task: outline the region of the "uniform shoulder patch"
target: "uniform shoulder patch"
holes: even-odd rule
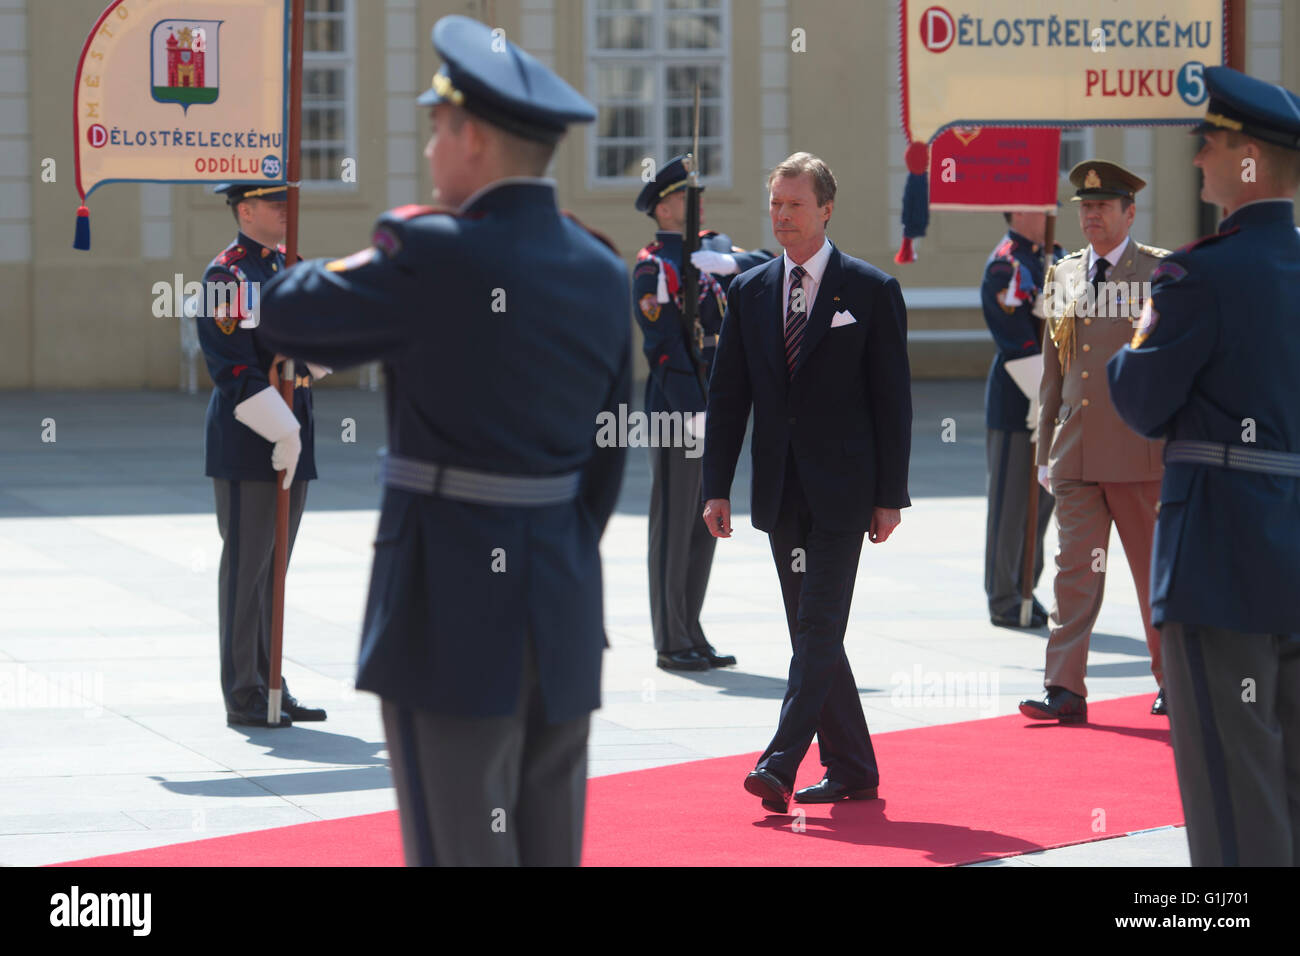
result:
[[[562,215],[566,217],[595,238],[608,248],[617,256],[621,258],[621,254],[617,247],[611,239],[603,233],[585,224],[572,213],[567,210],[561,210]]]
[[[1165,279],[1169,282],[1177,282],[1188,274],[1186,269],[1176,261],[1165,260],[1155,267],[1150,278],[1153,283],[1160,279]]]
[[[657,277],[659,273],[659,264],[657,260],[652,258],[648,258],[640,261],[634,270],[633,275],[634,279],[648,276],[651,277]]]
[[[648,293],[640,297],[638,304],[641,311],[648,321],[653,323],[660,317],[661,311],[661,307],[654,293]]]

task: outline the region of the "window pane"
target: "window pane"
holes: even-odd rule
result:
[[[343,110],[338,108],[314,108],[308,107],[303,110],[303,139],[307,141],[322,140],[343,140],[346,136],[345,118]]]
[[[667,48],[672,49],[715,50],[721,49],[721,22],[718,16],[679,16],[668,17],[665,24]]]
[[[336,68],[305,68],[303,80],[304,101],[341,99],[344,95],[345,85],[344,69]]]
[[[596,0],[596,9],[598,13],[626,11],[639,11],[650,12],[653,7],[653,0]]]
[[[642,138],[648,135],[650,130],[650,117],[648,107],[635,106],[615,107],[606,106],[599,109],[598,136],[605,138]]]
[[[621,66],[607,65],[598,68],[596,80],[596,97],[598,101],[627,100],[649,102],[653,99],[653,74],[649,69],[637,66]]]
[[[314,13],[330,12],[331,13],[340,13],[344,12],[344,0],[306,0],[305,5],[305,9],[309,17]]]
[[[693,117],[694,109],[692,104],[668,106],[666,111],[667,125],[667,133],[669,137],[690,139],[694,134]],[[722,135],[722,114],[720,105],[702,102],[700,110],[700,137],[705,138],[714,138]]]
[[[602,16],[597,19],[597,48],[604,49],[646,50],[651,47],[651,19],[637,15],[617,15],[615,16]]]
[[[720,6],[721,0],[665,0],[667,10],[695,11],[700,10],[717,10]]]
[[[602,178],[629,177],[640,177],[642,159],[653,154],[650,144],[647,142],[636,145],[598,146],[597,151],[597,175]]]
[[[307,18],[304,24],[304,50],[308,52],[345,52],[343,19],[333,18]]]
[[[722,146],[717,143],[706,143],[702,141],[700,147],[700,174],[705,177],[722,173]],[[685,155],[690,152],[692,144],[690,138],[680,140],[668,140],[667,145],[667,156]]]
[[[693,100],[695,81],[699,80],[702,99],[717,99],[721,97],[721,71],[719,66],[692,66],[676,65],[667,67],[666,74],[667,95],[674,99]]]

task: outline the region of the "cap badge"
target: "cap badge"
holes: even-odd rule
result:
[[[1089,169],[1085,177],[1084,184],[1084,189],[1100,189],[1102,185],[1100,177],[1095,169]]]

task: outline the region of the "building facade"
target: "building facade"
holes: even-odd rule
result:
[[[433,22],[446,13],[468,14],[491,24],[554,68],[600,108],[599,121],[566,137],[552,166],[563,206],[615,240],[629,262],[654,228],[633,206],[643,171],[689,148],[693,85],[701,86],[701,151],[705,175],[705,222],[746,246],[774,246],[766,211],[766,172],[793,150],[814,151],[835,170],[840,189],[829,233],[842,248],[900,277],[909,306],[911,356],[916,376],[983,376],[992,348],[979,311],[978,288],[984,260],[1004,228],[998,213],[934,213],[916,264],[894,265],[905,171],[899,118],[897,2],[854,0],[308,0],[307,53],[304,77],[302,253],[337,257],[367,245],[374,218],[387,207],[428,200],[432,188],[422,150],[428,135],[427,116],[413,102],[440,64],[428,41]],[[233,223],[223,203],[203,186],[111,184],[94,195],[94,246],[89,253],[71,249],[76,196],[71,136],[72,80],[84,38],[107,0],[0,0],[0,388],[167,388],[186,384],[185,321],[154,316],[155,284],[198,280],[208,260],[231,239]],[[1120,162],[1147,180],[1133,233],[1141,241],[1173,247],[1195,238],[1200,224],[1199,176],[1190,164],[1196,141],[1182,129],[1098,129],[1068,131],[1063,138],[1062,169],[1090,153]],[[1300,3],[1247,0],[1247,72],[1300,89]],[[1070,250],[1084,244],[1069,205],[1058,222],[1058,238]],[[203,83],[187,69],[178,85]],[[357,381],[354,373],[329,380],[338,386]],[[208,385],[199,360],[197,387]]]

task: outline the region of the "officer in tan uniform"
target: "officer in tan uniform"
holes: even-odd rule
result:
[[[1090,637],[1101,606],[1112,521],[1117,526],[1139,598],[1153,673],[1163,687],[1159,632],[1150,625],[1149,580],[1153,534],[1161,484],[1163,443],[1138,436],[1121,421],[1109,397],[1105,362],[1129,342],[1149,289],[1150,275],[1168,251],[1139,244],[1128,236],[1135,215],[1134,196],[1146,183],[1118,164],[1088,159],[1071,170],[1082,230],[1090,245],[1058,262],[1046,273],[1045,288],[1049,335],[1045,339],[1037,451],[1040,481],[1055,496],[1059,544],[1046,664],[1044,699],[1023,699],[1019,710],[1027,717],[1068,722],[1086,721],[1086,665]],[[1163,688],[1152,708],[1152,714],[1165,714]]]

